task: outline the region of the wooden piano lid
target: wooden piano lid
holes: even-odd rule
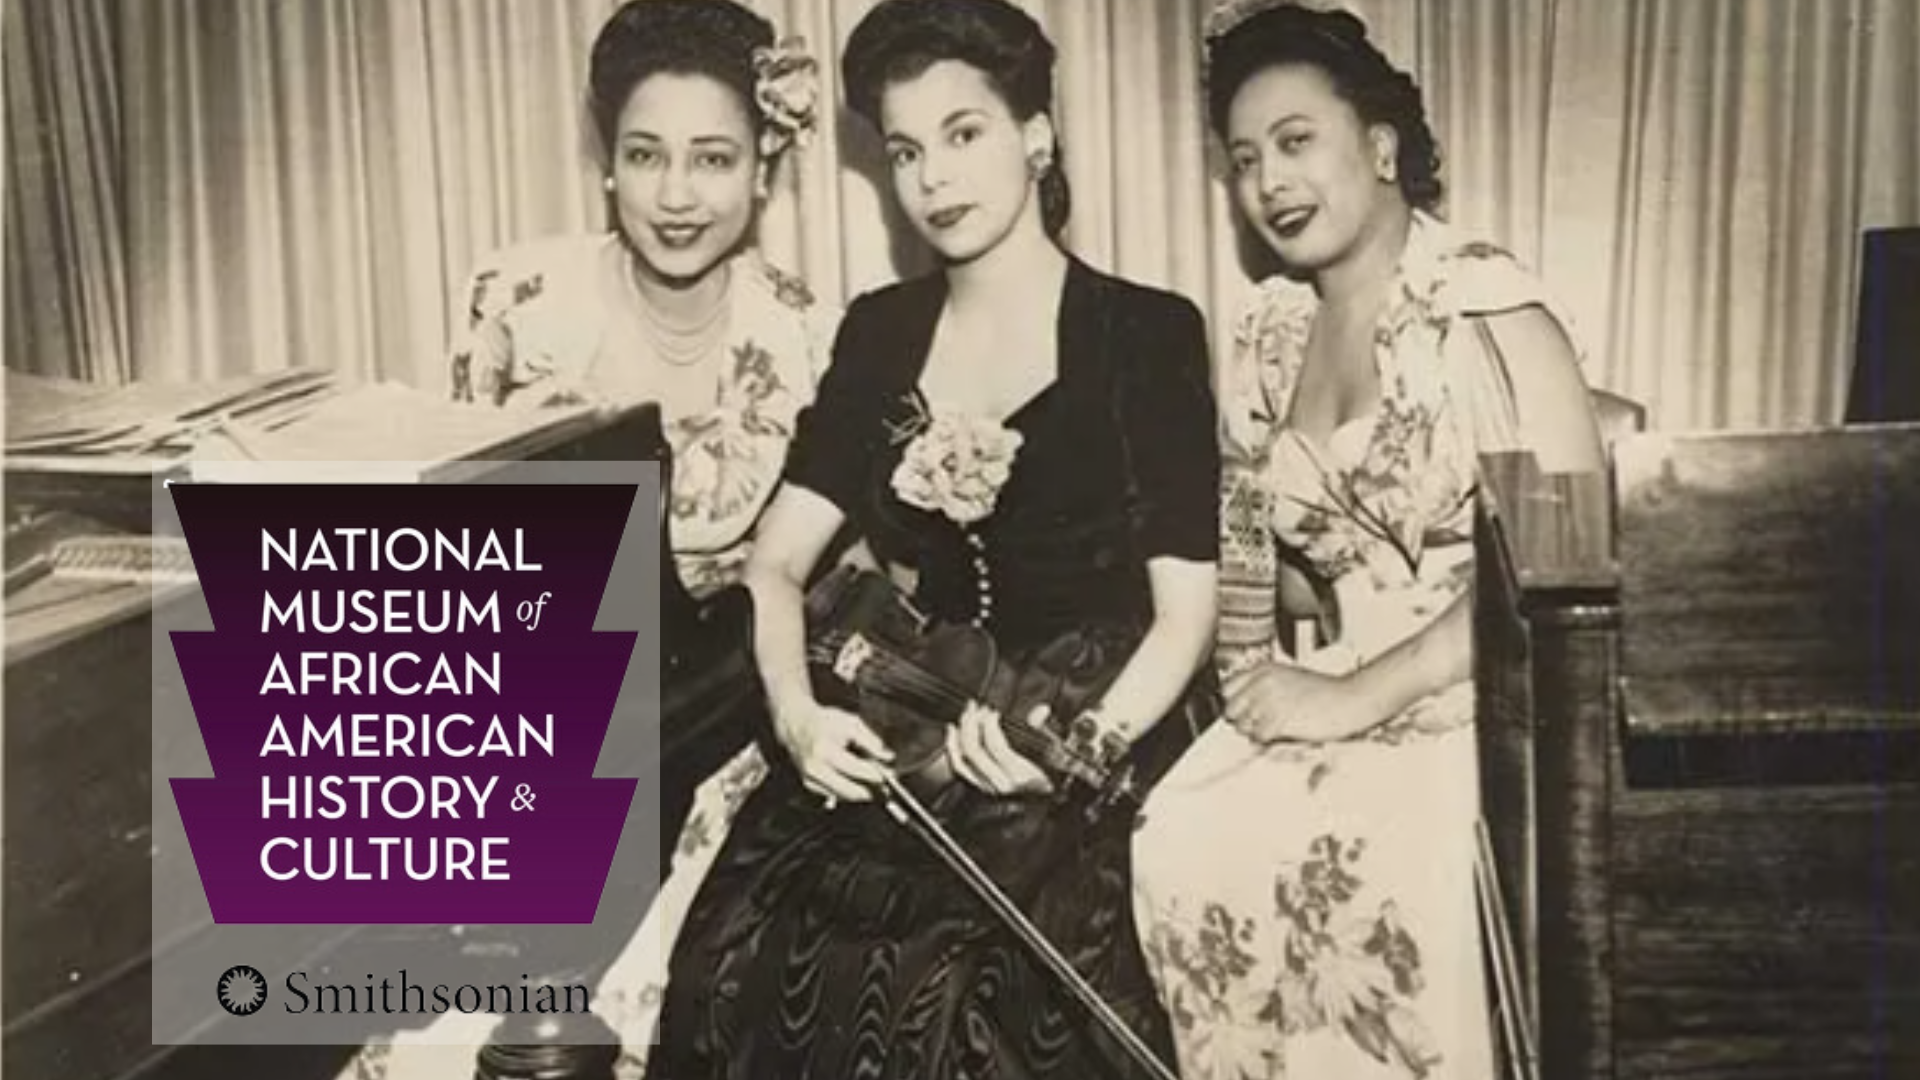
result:
[[[1616,519],[1621,611],[1620,672],[1630,730],[1651,735],[1920,731],[1920,676],[1913,665],[1920,635],[1920,424],[1805,431],[1631,436],[1615,444]]]

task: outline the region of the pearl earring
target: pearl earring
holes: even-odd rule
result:
[[[603,189],[608,194],[613,194],[615,190],[615,179],[610,175],[603,177]]]

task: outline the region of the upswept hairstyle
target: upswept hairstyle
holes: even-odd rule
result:
[[[660,73],[707,76],[735,91],[758,137],[768,121],[756,101],[757,72],[754,60],[755,50],[773,47],[776,35],[771,22],[731,0],[628,0],[603,26],[591,50],[588,86],[588,109],[603,152],[610,152],[616,135],[619,116],[634,88],[647,78]]]
[[[982,72],[1019,121],[1052,111],[1055,49],[1038,22],[1007,0],[881,0],[853,30],[841,60],[842,77],[851,110],[879,129],[881,97],[889,85],[912,79],[940,61],[959,61]],[[1056,126],[1052,163],[1039,179],[1040,211],[1046,232],[1057,240],[1070,218],[1071,198]]]
[[[1368,39],[1366,27],[1356,16],[1344,11],[1311,9],[1288,2],[1262,8],[1207,36],[1205,64],[1208,117],[1216,134],[1224,139],[1230,105],[1242,86],[1253,76],[1274,66],[1307,64],[1325,73],[1339,96],[1354,108],[1365,124],[1387,124],[1397,133],[1397,183],[1409,206],[1430,211],[1437,207],[1444,193],[1439,148],[1427,118],[1420,89],[1410,75],[1400,70]]]

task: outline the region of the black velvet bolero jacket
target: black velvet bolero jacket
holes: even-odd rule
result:
[[[926,411],[918,386],[947,293],[944,276],[921,277],[860,296],[848,309],[815,403],[800,416],[787,470],[787,480],[825,497],[842,510],[880,558],[914,571],[917,603],[938,618],[977,621],[1009,647],[1032,643],[1093,621],[1148,622],[1153,614],[1145,567],[1156,556],[1212,563],[1218,550],[1219,451],[1204,320],[1193,304],[1180,296],[1111,277],[1071,259],[1059,308],[1057,378],[1003,422],[1023,437],[991,515],[966,526],[902,500],[892,478]]]

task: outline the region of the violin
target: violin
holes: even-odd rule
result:
[[[1141,1069],[1156,1080],[1177,1080],[1177,1074],[1138,1036],[923,803],[955,780],[945,752],[947,732],[971,701],[993,707],[1012,748],[1061,780],[1056,795],[1092,794],[1083,811],[1090,824],[1114,807],[1137,809],[1148,781],[1159,778],[1196,734],[1191,725],[1164,721],[1122,753],[1099,746],[1098,736],[1077,721],[1106,691],[1137,648],[1140,635],[1118,628],[1069,632],[1050,642],[1020,665],[1010,662],[984,630],[967,624],[938,624],[919,611],[891,580],[874,571],[843,565],[808,593],[808,663],[816,695],[827,704],[856,711],[896,755],[883,806],[950,868]],[[1040,704],[1050,710],[1040,725],[1027,719]]]
[[[945,753],[948,730],[971,702],[997,711],[1002,730],[1013,749],[1051,774],[1061,795],[1080,792],[1092,813],[1137,808],[1150,787],[1198,732],[1176,723],[1158,725],[1131,748],[1104,746],[1085,719],[1129,660],[1142,634],[1119,627],[1095,627],[1062,634],[1016,665],[983,629],[969,624],[939,623],[927,617],[885,574],[842,565],[809,592],[807,603],[807,656],[814,689],[822,703],[858,713],[894,753],[894,772],[913,793],[927,798],[952,783],[955,777]],[[1040,724],[1029,722],[1034,708],[1045,705],[1049,712]]]

